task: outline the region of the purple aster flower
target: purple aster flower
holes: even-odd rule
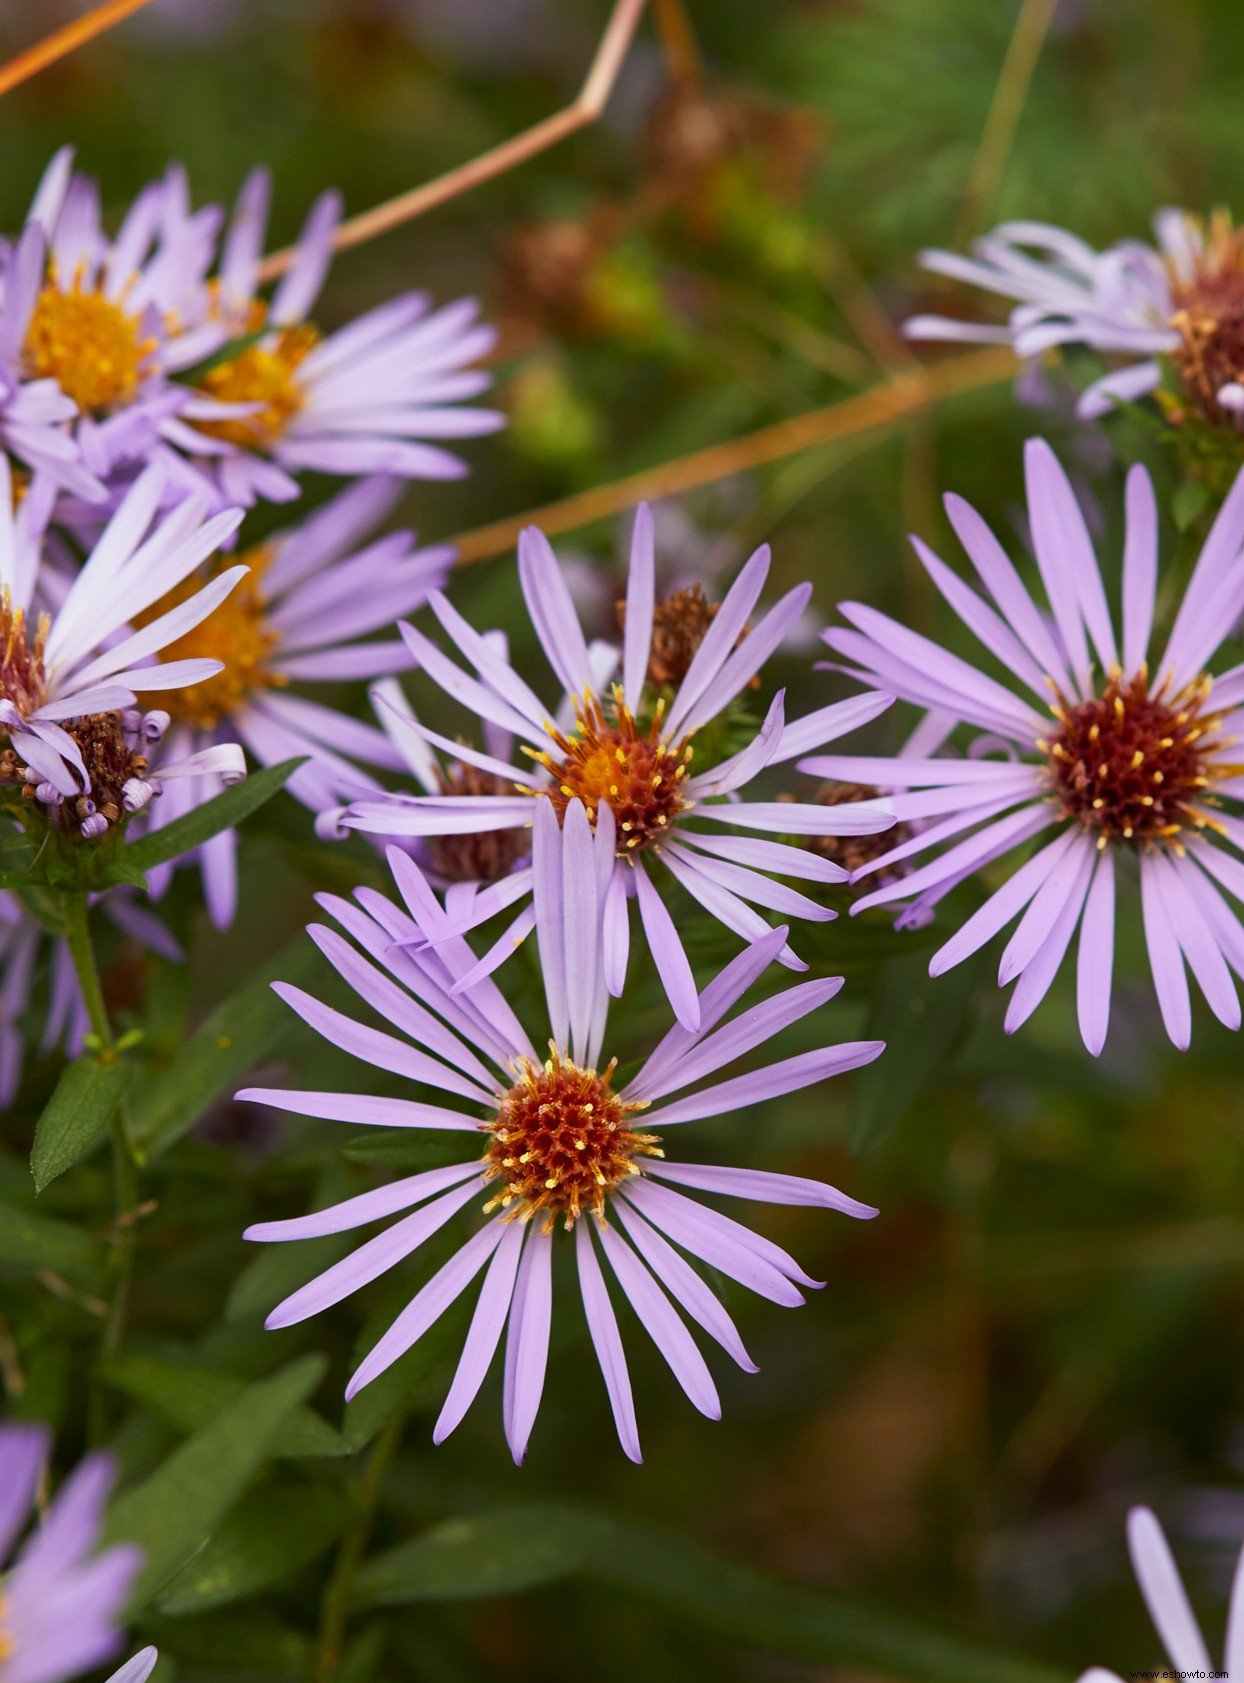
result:
[[[1137,1507],[1129,1512],[1127,1530],[1128,1544],[1134,1571],[1151,1619],[1175,1671],[1167,1675],[1186,1677],[1221,1677],[1231,1679],[1244,1678],[1244,1550],[1237,1565],[1231,1596],[1223,1669],[1214,1666],[1158,1519],[1149,1508]],[[1095,1665],[1081,1675],[1077,1683],[1123,1683],[1118,1674]]]
[[[904,326],[908,338],[1010,343],[1021,357],[1035,357],[1056,346],[1082,344],[1120,363],[1081,394],[1078,414],[1087,420],[1105,414],[1117,399],[1132,401],[1154,390],[1162,382],[1162,358],[1169,358],[1198,407],[1213,421],[1244,416],[1244,384],[1235,378],[1240,368],[1238,317],[1244,301],[1244,232],[1234,229],[1225,213],[1218,213],[1208,222],[1179,210],[1164,209],[1155,216],[1155,246],[1128,239],[1100,253],[1067,231],[1038,222],[1005,223],[975,243],[973,259],[934,249],[921,254],[921,263],[930,270],[1017,301],[1007,325],[994,326],[926,315],[914,316]]]
[[[217,657],[217,675],[167,697],[172,724],[166,750],[171,757],[192,759],[238,738],[264,766],[297,756],[311,757],[289,780],[289,792],[317,813],[352,795],[380,795],[381,787],[358,763],[400,772],[407,761],[385,732],[296,692],[306,683],[335,683],[393,673],[414,665],[404,641],[372,635],[422,606],[447,575],[454,551],[447,545],[416,549],[413,533],[401,530],[364,542],[395,506],[402,482],[379,474],[353,484],[299,525],[277,534],[241,557],[251,571],[221,606],[164,652],[173,659]],[[198,853],[209,911],[218,926],[228,926],[236,909],[236,833],[227,830],[212,838]],[[174,820],[216,792],[212,779],[199,778],[170,790],[151,815],[157,827]],[[203,584],[200,573],[148,610],[151,615],[169,611]],[[153,871],[149,885],[157,895],[167,886],[172,866]]]
[[[477,322],[478,305],[465,299],[430,313],[427,294],[406,292],[324,338],[308,318],[327,273],[341,210],[340,195],[330,191],[316,202],[301,233],[295,259],[269,303],[258,296],[259,263],[266,229],[271,180],[265,171],[255,171],[243,186],[213,286],[213,310],[234,338],[260,336],[208,370],[161,429],[167,441],[214,475],[225,501],[250,506],[257,498],[284,501],[299,495],[294,475],[306,470],[346,475],[385,473],[420,479],[457,478],[467,471],[460,459],[429,440],[480,436],[504,425],[499,412],[460,406],[492,383],[486,372],[468,366],[493,348],[495,331]]]
[[[524,1458],[544,1385],[552,1305],[552,1255],[559,1227],[571,1232],[586,1316],[624,1451],[640,1459],[631,1387],[601,1258],[694,1405],[713,1419],[721,1410],[709,1369],[675,1304],[748,1370],[755,1371],[722,1304],[683,1252],[782,1305],[800,1304],[799,1286],[815,1285],[786,1252],[682,1189],[783,1203],[820,1205],[862,1218],[877,1212],[818,1182],[775,1173],[666,1161],[661,1144],[670,1127],[772,1099],[871,1061],[884,1049],[878,1041],[823,1047],[708,1086],[701,1083],[835,995],[841,979],[804,982],[724,1020],[783,944],[785,929],[769,932],[724,969],[700,995],[697,1032],[674,1026],[627,1084],[614,1090],[615,1058],[602,1066],[608,1003],[603,968],[608,891],[615,856],[612,814],[604,807],[594,829],[576,798],[559,826],[551,802],[539,802],[534,815],[534,877],[548,1031],[531,1038],[463,938],[447,931],[447,916],[415,862],[395,847],[389,857],[405,911],[374,891],[359,889],[354,904],[325,894],[319,902],[354,940],[317,925],[309,933],[343,979],[389,1026],[383,1031],[364,1026],[296,988],[276,984],[278,993],[322,1037],[363,1061],[432,1090],[433,1100],[249,1088],[238,1097],[299,1113],[356,1123],[447,1129],[483,1138],[459,1163],[414,1175],[309,1216],[253,1226],[246,1238],[288,1240],[347,1231],[401,1212],[401,1219],[282,1302],[267,1319],[269,1328],[292,1326],[336,1303],[405,1259],[464,1208],[475,1214],[473,1235],[420,1289],[356,1370],[345,1392],[349,1398],[401,1357],[486,1268],[462,1357],[433,1435],[438,1443],[455,1427],[476,1395],[505,1332],[504,1428],[516,1462]]]
[[[65,147],[53,158],[38,189],[22,235],[6,267],[0,331],[0,367],[15,369],[35,383],[27,391],[47,387],[59,395],[59,407],[47,400],[47,414],[78,416],[72,441],[83,459],[77,482],[59,472],[58,483],[94,501],[118,461],[148,456],[157,441],[157,423],[171,411],[167,376],[199,362],[225,342],[225,327],[209,316],[207,278],[222,217],[216,206],[191,213],[185,173],[177,165],[138,194],[113,239],[103,229],[97,184],[73,172],[73,150]]]
[[[89,1671],[113,1657],[122,1643],[118,1622],[142,1558],[139,1550],[124,1543],[95,1554],[114,1470],[111,1456],[96,1453],[83,1460],[58,1490],[43,1520],[34,1528],[4,1574],[0,1591],[0,1678],[5,1683],[61,1683]],[[0,1563],[11,1555],[33,1505],[50,1446],[49,1433],[38,1425],[0,1425]],[[129,1683],[150,1673],[123,1668],[117,1677]]]
[[[547,708],[486,637],[473,630],[439,591],[429,598],[443,630],[473,671],[463,671],[423,634],[403,623],[400,630],[421,669],[453,698],[516,739],[527,765],[451,742],[412,718],[401,725],[493,780],[493,792],[408,795],[353,803],[334,818],[337,824],[390,836],[447,837],[513,830],[531,823],[533,801],[562,813],[570,800],[581,799],[593,824],[609,808],[618,844],[606,899],[604,969],[611,993],[620,994],[629,956],[629,899],[637,898],[643,929],[667,994],[683,1026],[696,1028],[699,1008],[690,963],[651,873],[662,866],[721,923],[749,942],[766,934],[769,927],[754,907],[823,922],[837,914],[805,894],[773,880],[770,871],[819,883],[844,881],[845,870],[813,852],[769,837],[869,834],[890,828],[894,818],[881,802],[837,806],[747,799],[741,794],[766,767],[788,761],[876,717],[893,698],[875,692],[830,706],[787,724],[780,692],[748,745],[702,769],[693,769],[693,756],[708,747],[708,728],[741,695],[806,607],[812,587],[799,585],[749,626],[770,569],[767,546],[749,559],[718,608],[697,603],[694,633],[664,621],[654,600],[652,520],[643,506],[635,521],[626,603],[621,682],[604,691],[618,664],[617,648],[586,642],[555,556],[543,533],[530,527],[519,540],[519,573],[527,610],[563,693],[559,703]],[[533,885],[530,871],[515,873],[475,895],[468,914],[471,925],[512,904]],[[498,960],[535,925],[536,907],[531,903],[494,950]],[[792,968],[806,968],[785,945],[778,958]]]
[[[1236,1030],[1242,1015],[1231,971],[1244,975],[1244,931],[1224,895],[1244,898],[1244,824],[1223,805],[1244,798],[1244,770],[1234,745],[1243,723],[1244,666],[1210,677],[1205,669],[1244,609],[1244,475],[1237,480],[1201,552],[1161,655],[1149,661],[1158,573],[1156,500],[1145,469],[1134,466],[1127,480],[1121,640],[1116,634],[1092,542],[1070,484],[1047,444],[1032,439],[1026,449],[1028,512],[1036,559],[1053,620],[1040,610],[992,532],[968,504],[950,495],[947,513],[992,603],[970,588],[917,539],[912,540],[930,577],[956,614],[1006,671],[1003,682],[866,605],[841,606],[851,628],[823,633],[853,673],[935,713],[935,744],[961,726],[984,733],[962,754],[934,746],[921,758],[814,757],[801,764],[810,773],[894,789],[893,811],[915,831],[853,875],[853,882],[926,854],[927,861],[856,901],[852,912],[906,898],[925,912],[962,881],[1039,836],[1042,844],[932,957],[930,972],[938,976],[1018,919],[1002,957],[999,983],[1017,983],[1005,1018],[1008,1033],[1018,1028],[1044,998],[1078,929],[1078,1015],[1085,1045],[1098,1054],[1109,1022],[1117,878],[1139,881],[1145,939],[1162,1016],[1172,1042],[1185,1049],[1192,1034],[1188,968],[1219,1021]]]
[[[206,498],[187,499],[162,521],[155,519],[165,478],[157,466],[146,471],[126,495],[88,559],[62,596],[58,579],[44,568],[44,532],[49,509],[46,487],[35,485],[14,515],[8,461],[0,455],[0,728],[6,733],[13,758],[4,758],[8,773],[74,802],[79,820],[98,816],[91,806],[92,780],[87,758],[98,768],[100,745],[75,738],[75,724],[110,715],[121,729],[119,710],[133,709],[137,692],[169,692],[204,681],[222,669],[217,659],[157,660],[153,659],[212,612],[248,570],[232,566],[176,607],[137,630],[130,629],[137,618],[190,575],[236,529],[242,514],[230,510],[205,521]],[[58,598],[53,612],[39,611],[46,601]]]

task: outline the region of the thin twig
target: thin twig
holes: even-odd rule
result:
[[[694,88],[703,79],[703,64],[684,0],[653,0],[655,21],[660,35],[671,78],[679,87]]]
[[[1035,69],[1057,6],[1057,0],[1022,0],[970,173],[959,222],[957,244],[962,247],[979,228],[990,207],[1009,154]]]
[[[881,434],[946,397],[998,384],[1013,375],[1017,365],[1009,347],[992,347],[951,357],[935,365],[898,373],[864,392],[823,408],[778,423],[744,437],[709,447],[537,509],[469,531],[454,540],[461,565],[504,553],[516,543],[519,532],[532,523],[549,535],[578,528],[635,506],[642,501],[678,494],[768,462],[779,460],[808,448],[872,432]]]
[[[147,5],[152,0],[105,0],[102,4],[26,49],[0,67],[0,96],[120,23]]]
[[[917,366],[917,358],[846,249],[828,235],[822,235],[814,247],[814,264],[831,297],[864,346],[883,369]]]
[[[571,104],[528,129],[453,170],[343,222],[337,230],[334,243],[338,252],[375,238],[503,174],[596,121],[607,104],[643,12],[647,0],[617,0],[580,94]],[[284,272],[292,262],[297,248],[289,247],[267,256],[260,267],[260,279],[267,282]]]

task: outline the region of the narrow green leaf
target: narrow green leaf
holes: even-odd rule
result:
[[[307,757],[303,755],[251,774],[184,816],[126,846],[120,857],[127,869],[144,872],[178,857],[222,831],[240,823],[279,791]]]
[[[7,1266],[23,1270],[73,1274],[77,1278],[98,1276],[102,1262],[102,1254],[96,1242],[79,1227],[59,1220],[37,1216],[19,1206],[0,1202],[0,1267]]]
[[[349,1137],[341,1147],[342,1156],[348,1160],[370,1165],[408,1170],[436,1167],[464,1160],[466,1155],[460,1136],[447,1138],[417,1129],[377,1129]]]
[[[146,1075],[130,1117],[131,1135],[153,1156],[187,1133],[216,1099],[240,1083],[249,1071],[270,1058],[280,1048],[310,1042],[314,1037],[271,989],[271,981],[279,979],[296,984],[310,983],[322,970],[322,961],[313,943],[300,933],[234,995],[211,1013],[164,1071]]]
[[[403,1605],[414,1602],[480,1598],[532,1589],[587,1569],[596,1548],[606,1548],[614,1526],[608,1517],[556,1506],[518,1506],[449,1521],[370,1560],[357,1578],[357,1600],[362,1607]]]
[[[1209,489],[1203,484],[1194,480],[1185,480],[1174,492],[1171,498],[1171,514],[1178,531],[1184,533],[1190,528],[1207,505],[1210,499]]]
[[[103,1380],[135,1401],[151,1407],[184,1432],[193,1432],[208,1425],[219,1415],[239,1400],[248,1387],[245,1380],[197,1365],[163,1360],[155,1357],[134,1356],[113,1362],[103,1371]],[[305,1458],[342,1456],[350,1452],[342,1436],[308,1405],[295,1406],[272,1439],[271,1453],[274,1457]]]
[[[606,1550],[596,1550],[584,1575],[609,1592],[646,1602],[674,1619],[738,1644],[823,1666],[856,1667],[907,1683],[1071,1683],[1066,1673],[891,1613],[763,1574],[719,1557],[695,1543],[648,1528],[618,1524]]]
[[[856,1151],[875,1147],[906,1114],[931,1076],[957,1051],[969,1022],[982,971],[979,954],[938,978],[929,977],[927,953],[905,952],[885,963],[879,993],[866,1030],[867,1037],[886,1040],[887,1052],[853,1077],[849,1115],[850,1146]]]
[[[569,1576],[586,1579],[622,1599],[645,1601],[675,1621],[711,1632],[741,1646],[826,1666],[856,1667],[907,1683],[1069,1683],[1065,1674],[933,1627],[766,1575],[718,1557],[692,1541],[576,1508],[549,1505],[506,1508],[450,1521],[367,1562],[356,1582],[361,1607],[393,1606],[430,1600],[468,1599],[534,1588]]]
[[[352,1515],[351,1504],[335,1491],[289,1485],[265,1486],[243,1498],[203,1549],[174,1578],[159,1599],[158,1610],[167,1615],[195,1614],[252,1596],[289,1579],[326,1550],[344,1530]]]
[[[273,1441],[293,1410],[305,1401],[322,1376],[326,1364],[320,1356],[299,1359],[271,1378],[247,1387],[241,1397],[182,1445],[140,1485],[121,1494],[110,1509],[104,1540],[136,1542],[144,1551],[144,1562],[130,1598],[131,1614],[147,1604],[208,1542],[219,1523],[270,1454]]]
[[[93,1056],[82,1056],[62,1072],[56,1087],[37,1124],[31,1157],[31,1170],[38,1193],[92,1150],[107,1136],[111,1121],[122,1101],[129,1074],[129,1065],[114,1056],[107,1063]]]

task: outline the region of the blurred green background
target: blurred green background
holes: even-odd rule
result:
[[[713,1153],[826,1177],[883,1211],[867,1227],[806,1209],[765,1212],[764,1227],[828,1285],[797,1314],[732,1299],[760,1375],[718,1372],[726,1414],[717,1426],[695,1416],[633,1326],[627,1329],[647,1465],[625,1463],[575,1311],[560,1319],[545,1406],[525,1469],[508,1464],[493,1386],[448,1446],[429,1445],[451,1345],[429,1357],[377,1521],[377,1546],[501,1500],[576,1502],[684,1533],[746,1564],[1027,1652],[1068,1678],[1095,1661],[1126,1671],[1159,1662],[1125,1558],[1125,1510],[1150,1501],[1166,1523],[1216,1642],[1244,1517],[1244,1119],[1239,1044],[1200,1012],[1191,1055],[1165,1045],[1130,903],[1112,1036],[1099,1065],[1082,1052],[1065,984],[1014,1041],[1006,1039],[990,959],[931,988],[924,969],[938,930],[898,936],[879,912],[850,924],[809,931],[799,949],[849,985],[824,1015],[831,1038],[882,1032],[895,1049],[876,1071],[714,1126]],[[439,540],[853,395],[906,365],[894,324],[913,310],[955,302],[917,269],[915,254],[1011,216],[1062,222],[1096,243],[1146,231],[1156,206],[1233,204],[1243,161],[1244,14],[1227,0],[1061,0],[1004,153],[977,155],[1019,9],[1008,0],[687,0],[702,68],[680,84],[646,21],[603,121],[535,162],[337,261],[319,311],[328,326],[409,285],[480,296],[503,332],[494,367],[509,430],[469,445],[470,479],[410,490],[401,517]],[[355,212],[468,158],[564,103],[575,91],[607,15],[603,0],[155,0],[148,10],[0,102],[0,222],[15,229],[52,150],[70,140],[115,212],[172,157],[187,164],[196,200],[229,199],[257,160],[275,171],[274,244],[292,236],[314,194],[336,183]],[[1071,425],[1069,405],[1023,410],[1007,381],[921,411],[897,428],[803,452],[661,506],[659,531],[672,575],[711,579],[762,540],[775,546],[774,589],[811,577],[817,624],[774,667],[804,711],[847,689],[811,667],[815,631],[842,598],[862,598],[954,637],[903,539],[913,529],[958,562],[937,498],[953,487],[1013,535],[1022,504],[1021,440],[1040,429],[1073,464],[1115,566],[1123,479],[1106,435]],[[293,1333],[262,1335],[257,1311],[274,1293],[237,1236],[248,1209],[285,1213],[370,1171],[340,1159],[343,1130],[292,1124],[274,1145],[254,1112],[223,1108],[156,1164],[128,1346],[251,1376],[303,1349],[329,1349],[335,1366],[318,1402],[329,1420],[360,1326],[393,1312],[394,1282]],[[356,1675],[464,1683],[488,1677],[858,1682],[866,1674],[767,1652],[636,1600],[620,1573],[487,1600],[398,1610]],[[284,801],[251,827],[243,854],[243,917],[227,937],[207,932],[184,874],[168,906],[195,957],[186,975],[118,947],[109,984],[123,1021],[142,1022],[156,1060],[312,915],[311,892],[376,874],[366,848],[315,846],[303,811]],[[239,1676],[262,1640],[287,1642],[292,1670],[327,1568],[323,1551],[269,1593],[151,1627],[188,1677]],[[11,1406],[80,1429],[75,1377],[90,1340],[73,1303],[49,1295],[37,1327],[19,1326],[26,1284],[0,1277],[26,1385]],[[627,522],[608,519],[558,538],[606,631]],[[473,623],[507,625],[526,663],[509,552],[463,571],[454,598]],[[3,1191],[15,1199],[33,1119],[56,1071],[34,1061],[25,1106],[7,1120]],[[103,1165],[58,1181],[39,1208],[74,1220],[107,1197]],[[74,9],[20,0],[1,9],[0,45],[12,52]],[[118,1442],[136,1470],[173,1440],[169,1423],[142,1409],[127,1416]],[[330,1060],[293,1034],[264,1047],[269,1069],[328,1070]],[[895,746],[913,720],[882,719],[873,740]],[[280,1259],[296,1280],[313,1271],[308,1253]],[[642,1045],[646,1005],[623,1025]],[[705,935],[704,964],[733,950]],[[1144,441],[1115,424],[1115,446]]]

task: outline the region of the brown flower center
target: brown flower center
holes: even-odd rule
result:
[[[237,713],[256,690],[284,686],[285,677],[268,669],[266,662],[280,635],[267,624],[267,606],[263,593],[263,575],[273,556],[265,546],[246,552],[239,560],[251,568],[210,616],[161,651],[165,661],[207,657],[224,662],[223,670],[198,684],[164,692],[162,700],[173,719],[196,729],[210,730],[221,720]],[[206,582],[201,574],[193,574],[136,619],[137,624],[146,624],[193,596]]]
[[[562,1215],[568,1230],[585,1211],[602,1217],[607,1193],[641,1171],[638,1156],[662,1156],[657,1136],[630,1130],[628,1115],[647,1107],[642,1103],[620,1101],[610,1086],[616,1060],[602,1074],[564,1060],[552,1045],[550,1059],[541,1066],[522,1060],[517,1083],[504,1095],[494,1120],[484,1125],[492,1137],[485,1155],[487,1179],[502,1178],[504,1186],[485,1207],[490,1211],[500,1205],[510,1219],[528,1219],[543,1213],[547,1232]]]
[[[51,622],[46,614],[40,615],[36,623],[33,647],[29,639],[29,626],[24,610],[13,606],[7,588],[0,596],[0,696],[12,703],[25,718],[45,700],[46,686],[43,654]]]
[[[810,836],[803,839],[807,849],[853,873],[900,845],[908,838],[909,830],[905,824],[899,823],[890,829],[874,835]],[[881,798],[881,791],[874,786],[858,783],[828,782],[819,787],[811,797],[813,803],[828,807]],[[876,881],[886,881],[903,867],[897,866]]]
[[[531,834],[526,827],[433,837],[432,852],[435,869],[451,881],[496,881],[508,875],[515,863],[531,850]],[[440,774],[442,794],[452,797],[513,796],[513,785],[498,776],[468,765],[459,765],[448,775]]]
[[[1234,227],[1227,212],[1215,212],[1203,234],[1203,247],[1190,278],[1172,278],[1172,298],[1175,308],[1169,324],[1181,337],[1181,344],[1172,354],[1172,361],[1188,394],[1209,421],[1219,422],[1224,417],[1216,395],[1224,384],[1244,378],[1244,229]]]
[[[250,414],[226,420],[194,422],[204,434],[247,450],[264,450],[282,436],[292,418],[304,407],[305,393],[296,371],[320,339],[317,330],[308,323],[297,327],[282,329],[245,348],[237,356],[214,367],[201,377],[200,386],[206,395],[223,403],[253,403],[262,406]]]
[[[658,703],[649,731],[642,733],[615,689],[613,723],[608,723],[599,702],[589,692],[576,708],[576,733],[566,736],[550,725],[549,732],[558,753],[525,751],[552,774],[552,785],[529,792],[548,795],[561,818],[570,800],[580,798],[594,827],[598,807],[603,803],[612,809],[617,831],[617,852],[623,856],[657,842],[677,815],[693,806],[682,793],[693,751],[687,739],[670,748],[659,739],[664,703]]]
[[[652,640],[646,677],[648,682],[657,687],[675,687],[682,682],[720,606],[707,600],[698,582],[686,587],[654,605]],[[626,605],[624,601],[616,604],[619,628],[625,631]]]
[[[72,291],[62,291],[53,273],[35,303],[25,339],[24,360],[31,377],[55,379],[62,391],[84,411],[96,412],[108,409],[128,398],[145,372],[144,365],[155,348],[155,340],[142,338],[140,318],[128,314],[121,305],[92,290],[83,290],[81,273],[75,276]]]
[[[1060,704],[1052,710],[1060,728],[1051,740],[1040,739],[1036,746],[1048,756],[1048,773],[1054,794],[1067,814],[1096,836],[1099,846],[1122,841],[1174,842],[1182,829],[1211,827],[1215,820],[1202,808],[1218,804],[1208,792],[1216,781],[1240,774],[1241,768],[1212,760],[1230,741],[1217,735],[1221,716],[1205,709],[1213,685],[1207,677],[1169,698],[1162,687],[1151,693],[1144,669],[1126,683],[1113,674],[1101,696],[1074,706]]]

